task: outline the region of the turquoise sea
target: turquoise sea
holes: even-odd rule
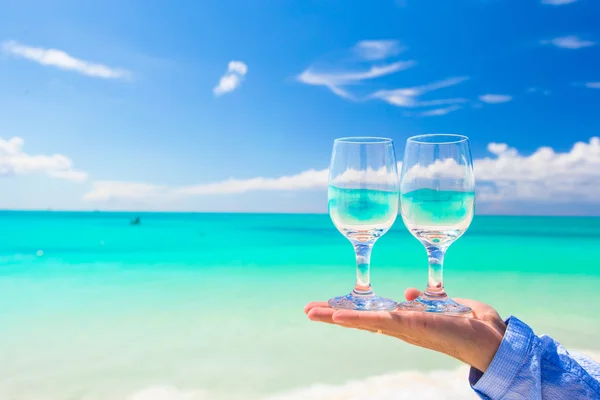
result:
[[[464,368],[460,363],[387,337],[309,322],[302,312],[305,303],[347,293],[354,285],[354,260],[352,248],[326,215],[151,213],[17,212],[0,211],[0,400],[60,400],[355,399],[471,399]],[[600,218],[476,216],[468,232],[450,247],[446,257],[445,284],[450,295],[477,299],[494,305],[505,318],[512,313],[533,326],[538,333],[548,333],[570,349],[584,350],[594,356],[600,352],[598,307],[600,303]],[[399,299],[407,286],[424,287],[427,275],[425,250],[406,230],[399,217],[391,231],[376,243],[372,257],[372,284],[378,294]],[[141,218],[141,225],[129,225],[137,215]]]

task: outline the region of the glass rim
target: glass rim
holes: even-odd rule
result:
[[[411,142],[419,144],[435,145],[446,144],[456,144],[468,141],[468,137],[464,135],[454,134],[422,134],[407,138],[407,142]],[[444,137],[453,139],[451,140],[444,140],[428,141],[422,139],[429,138],[442,138]]]
[[[346,137],[338,138],[334,139],[334,143],[362,144],[381,144],[392,143],[393,139],[382,137],[358,136],[356,137]]]

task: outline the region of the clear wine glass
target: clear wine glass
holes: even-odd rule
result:
[[[395,301],[377,296],[370,287],[370,257],[374,242],[388,231],[397,217],[399,198],[399,180],[393,143],[391,139],[370,137],[352,137],[335,139],[329,173],[328,206],[331,219],[336,227],[353,245],[356,256],[356,284],[353,290],[347,295],[329,299],[329,305],[333,308],[371,311],[394,310],[398,307]]]
[[[401,215],[408,230],[425,246],[429,261],[428,285],[424,293],[416,299],[399,305],[399,309],[449,314],[463,314],[472,311],[469,307],[459,304],[448,297],[444,289],[443,278],[443,261],[446,249],[467,230],[473,218],[475,198],[475,181],[468,138],[460,135],[439,134],[412,136],[407,142],[402,166],[401,187]]]

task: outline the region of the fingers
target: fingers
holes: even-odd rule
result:
[[[377,332],[381,328],[371,326],[367,323],[355,323],[343,321],[334,321],[333,317],[335,313],[343,312],[356,313],[359,315],[365,314],[365,312],[351,311],[340,311],[327,307],[314,307],[309,311],[307,315],[310,320],[316,322],[321,322],[359,329],[366,330],[373,332]],[[351,321],[352,319],[347,320]]]
[[[421,295],[421,291],[415,288],[409,288],[405,290],[404,295],[407,301],[411,301],[415,299],[420,295]]]
[[[338,323],[333,322],[332,317],[336,310],[328,307],[315,307],[310,309],[307,315],[310,320],[316,322],[322,322],[326,323],[340,326],[344,327],[367,331],[375,333],[379,330],[375,329],[355,326],[350,324]]]
[[[304,309],[305,314],[309,315],[308,314],[311,309],[318,307],[325,308],[329,308],[329,306],[327,302],[311,302],[307,304]]]
[[[336,325],[347,328],[362,330],[394,337],[423,347],[428,347],[423,336],[427,331],[438,330],[436,326],[439,321],[440,316],[414,311],[386,312],[370,312],[347,310],[339,310],[333,309],[327,305],[325,308],[318,305],[325,305],[325,303],[314,303],[307,306],[308,311],[307,316],[312,321]]]
[[[396,327],[394,325],[398,322],[395,322],[396,314],[388,312],[365,312],[346,310],[340,310],[332,313],[332,320],[334,323],[352,325],[366,329],[379,330],[394,331]]]
[[[450,323],[456,318],[417,311],[377,312],[365,312],[341,310],[333,313],[331,317],[333,323],[351,325],[365,329],[378,330],[391,333],[395,336],[410,337],[415,337],[426,332],[441,330],[441,325],[448,323],[445,318],[449,318]]]
[[[308,311],[307,314],[308,318],[312,321],[319,322],[323,322],[333,324],[332,317],[336,310],[330,308],[320,307],[316,306]]]

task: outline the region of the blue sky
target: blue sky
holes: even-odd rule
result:
[[[600,135],[600,3],[592,0],[395,0],[371,2],[297,1],[238,1],[170,2],[106,1],[93,4],[73,1],[0,1],[0,208],[326,212],[326,171],[334,138],[344,136],[386,136],[395,140],[399,159],[408,136],[424,133],[460,133],[470,137],[478,181],[486,184],[479,195],[478,211],[491,213],[600,214],[600,144],[592,138]]]

